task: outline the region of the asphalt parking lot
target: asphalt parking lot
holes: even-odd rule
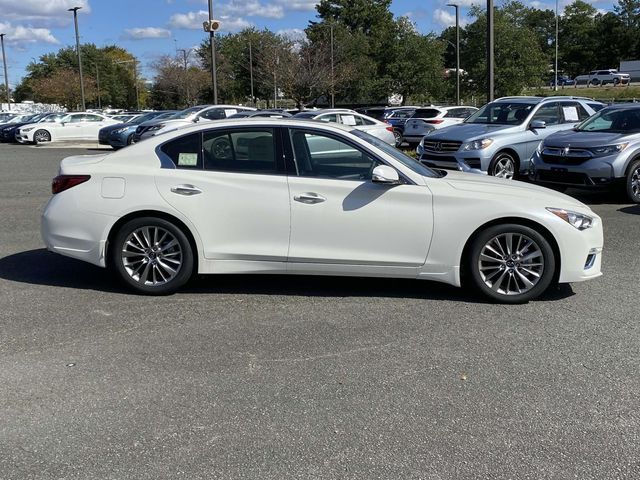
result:
[[[640,207],[621,204],[618,196],[607,194],[580,194],[605,221],[604,277],[591,282],[560,287],[541,300],[518,306],[492,305],[453,287],[419,281],[265,276],[221,276],[195,279],[183,292],[170,297],[151,298],[128,294],[104,270],[44,251],[38,223],[60,160],[65,156],[99,151],[0,145],[0,454],[0,479],[450,479],[455,478],[570,479],[640,479],[640,287]]]

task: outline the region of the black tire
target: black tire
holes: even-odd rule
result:
[[[402,144],[404,140],[403,141],[403,137],[400,131],[394,129],[393,134],[395,138],[395,147],[397,148],[401,147]]]
[[[519,163],[513,154],[503,151],[496,154],[490,163],[488,171],[489,175],[510,180],[513,180],[517,178],[519,171]],[[502,167],[508,163],[511,164],[512,172],[510,174]]]
[[[127,143],[127,146],[131,145],[133,143],[134,135],[135,134],[130,134],[127,138],[126,145]]]
[[[640,159],[635,159],[629,166],[626,178],[626,190],[628,199],[633,203],[640,203]]]
[[[110,248],[110,266],[124,284],[135,291],[148,295],[167,295],[175,292],[190,280],[194,267],[194,253],[190,243],[184,232],[172,223],[163,219],[154,217],[142,217],[128,221],[117,231]]]
[[[466,276],[475,289],[487,297],[499,303],[512,304],[525,303],[538,297],[546,291],[553,282],[556,268],[555,256],[549,242],[538,232],[532,228],[516,224],[504,224],[490,227],[482,231],[473,241],[469,249],[465,264]],[[512,236],[509,259],[499,258],[494,262],[484,260],[487,252],[493,257],[491,245],[495,251],[507,253],[506,239],[510,238]],[[496,246],[496,241],[506,240],[501,244]],[[522,278],[527,279],[532,285],[528,285]],[[533,242],[528,246],[529,241]],[[500,266],[493,266],[504,263]]]
[[[599,80],[595,79],[594,78],[591,82],[592,85],[594,86],[598,86],[602,83]]]
[[[613,85],[616,86],[620,84],[620,79],[618,78],[614,78],[613,81]]]
[[[34,141],[33,143],[37,145],[38,144],[42,143],[51,142],[51,134],[47,130],[41,129],[34,132],[34,133],[33,139],[34,137]]]

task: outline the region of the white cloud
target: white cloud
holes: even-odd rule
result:
[[[316,7],[319,2],[316,0],[275,0],[276,3],[284,6],[287,10],[294,11],[313,11]]]
[[[190,12],[183,14],[175,14],[170,18],[169,25],[174,28],[183,29],[202,30],[202,24],[209,19],[208,11],[201,10],[196,12]],[[252,26],[251,23],[240,17],[231,18],[231,17],[225,15],[221,16],[217,16],[221,23],[220,32],[235,32]]]
[[[296,28],[289,29],[285,29],[279,30],[275,34],[285,37],[290,40],[296,42],[304,41],[307,38],[304,30]]]
[[[39,43],[58,44],[60,43],[53,35],[49,29],[27,27],[20,25],[13,26],[11,23],[4,23],[0,22],[0,31],[6,34],[5,41],[8,44],[19,48],[23,47],[27,44]]]
[[[241,1],[239,0],[232,0],[228,3],[219,5],[216,11],[220,13],[220,15],[235,15],[239,14],[250,17],[253,16],[268,18],[282,18],[284,15],[284,11],[282,5],[277,5],[268,3],[263,4],[256,0]]]
[[[442,9],[436,9],[433,13],[433,19],[436,23],[445,27],[455,26],[455,13],[450,12]]]
[[[89,0],[0,0],[0,11],[3,19],[18,21],[27,21],[33,24],[50,25],[65,25],[72,21],[72,13],[67,11],[69,8],[78,7],[82,7],[78,14],[85,14],[91,11]]]
[[[167,38],[171,37],[171,31],[167,29],[163,28],[153,27],[145,27],[143,28],[133,28],[125,30],[124,38],[135,40]]]

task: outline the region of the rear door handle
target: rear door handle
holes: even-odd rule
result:
[[[294,200],[301,203],[308,204],[315,204],[325,202],[326,198],[316,193],[312,192],[307,192],[294,196]]]
[[[171,192],[181,195],[187,196],[191,196],[196,195],[201,193],[203,191],[193,185],[185,184],[183,185],[179,185],[171,188]]]

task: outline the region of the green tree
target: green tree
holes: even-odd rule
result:
[[[568,74],[572,76],[586,73],[593,69],[599,68],[597,57],[597,51],[602,41],[598,36],[596,20],[597,10],[589,4],[581,0],[576,0],[566,7],[563,15],[560,20],[560,60],[563,67]]]

